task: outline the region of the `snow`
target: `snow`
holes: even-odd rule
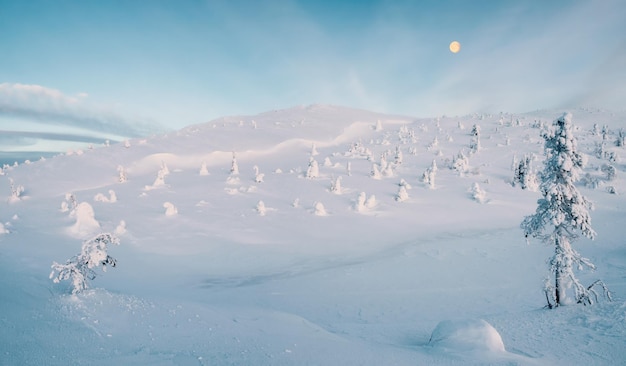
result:
[[[548,125],[564,111],[423,118],[390,115],[325,105],[312,105],[248,116],[227,117],[167,134],[91,150],[4,168],[0,180],[0,221],[5,232],[0,236],[0,357],[6,365],[95,365],[128,364],[157,365],[335,365],[493,364],[498,365],[623,364],[626,359],[626,245],[623,240],[626,223],[626,197],[606,192],[609,183],[618,192],[626,191],[624,160],[611,163],[617,172],[610,182],[601,168],[607,161],[592,154],[603,137],[592,133],[594,123],[606,124],[612,131],[604,149],[624,158],[626,149],[613,145],[626,114],[580,108],[570,111],[579,150],[590,156],[584,172],[598,180],[598,188],[577,187],[596,207],[590,214],[597,240],[579,239],[572,244],[578,252],[596,265],[597,270],[576,272],[583,285],[601,278],[614,294],[614,302],[601,301],[591,306],[572,305],[546,310],[542,284],[550,269],[546,261],[554,250],[538,241],[526,242],[519,223],[535,211],[540,193],[511,186],[513,157],[535,154],[534,169],[541,170],[544,157],[540,125]],[[80,252],[82,242],[101,232],[116,233],[122,243],[107,249],[118,265],[90,282],[90,288],[73,296],[67,280],[56,284],[48,278],[51,264]],[[480,149],[463,159],[462,175],[454,169],[455,157],[469,149],[472,136],[462,126],[480,125]],[[306,178],[313,151],[333,164],[316,164],[315,177]],[[11,200],[10,180],[23,187],[28,199]],[[382,158],[390,170],[373,180],[370,174]],[[436,189],[421,177],[436,165]],[[476,204],[473,186],[486,193],[486,204]],[[400,187],[410,190],[410,199],[397,202]],[[230,175],[235,154],[238,176]],[[401,164],[395,161],[396,147],[402,154]],[[331,189],[340,180],[341,195]],[[58,209],[61,201],[72,217]],[[259,182],[256,165],[265,173]]]

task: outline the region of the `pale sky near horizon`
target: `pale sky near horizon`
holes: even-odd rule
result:
[[[218,0],[194,1],[136,1],[0,0],[0,151],[41,149],[41,141],[54,142],[83,141],[94,136],[111,138],[144,135],[157,129],[176,129],[227,115],[252,114],[304,104],[323,103],[419,117],[487,112],[522,112],[539,109],[584,106],[618,110],[626,109],[626,2],[618,0],[592,1],[438,1],[432,0],[418,1],[307,1],[303,0],[265,1]],[[453,55],[448,47],[452,40],[460,41],[461,51]]]

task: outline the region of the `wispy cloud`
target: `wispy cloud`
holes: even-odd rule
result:
[[[162,128],[158,125],[126,117],[112,109],[90,103],[86,93],[79,93],[73,96],[65,94],[58,90],[38,85],[34,85],[14,83],[0,83],[0,117],[6,117],[36,122],[40,124],[62,126],[68,126],[99,133],[111,134],[124,137],[136,137],[158,131]]]

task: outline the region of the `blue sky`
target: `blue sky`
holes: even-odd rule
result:
[[[43,139],[49,148],[62,149],[62,143],[95,137],[117,139],[204,122],[224,115],[251,114],[303,104],[324,103],[416,116],[454,115],[478,112],[521,112],[538,109],[582,106],[623,110],[626,103],[626,3],[620,0],[588,1],[297,1],[212,1],[132,1],[0,0],[0,131],[13,131],[9,134],[0,132],[0,150],[43,150]],[[460,52],[452,55],[447,46],[455,39],[463,45]],[[16,131],[26,132],[18,140]]]

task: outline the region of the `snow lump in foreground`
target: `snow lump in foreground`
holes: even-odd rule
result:
[[[471,351],[505,352],[505,348],[501,337],[497,330],[485,320],[479,319],[471,319],[467,320],[446,320],[439,323],[432,333],[429,344],[434,347],[452,351],[466,352]]]

